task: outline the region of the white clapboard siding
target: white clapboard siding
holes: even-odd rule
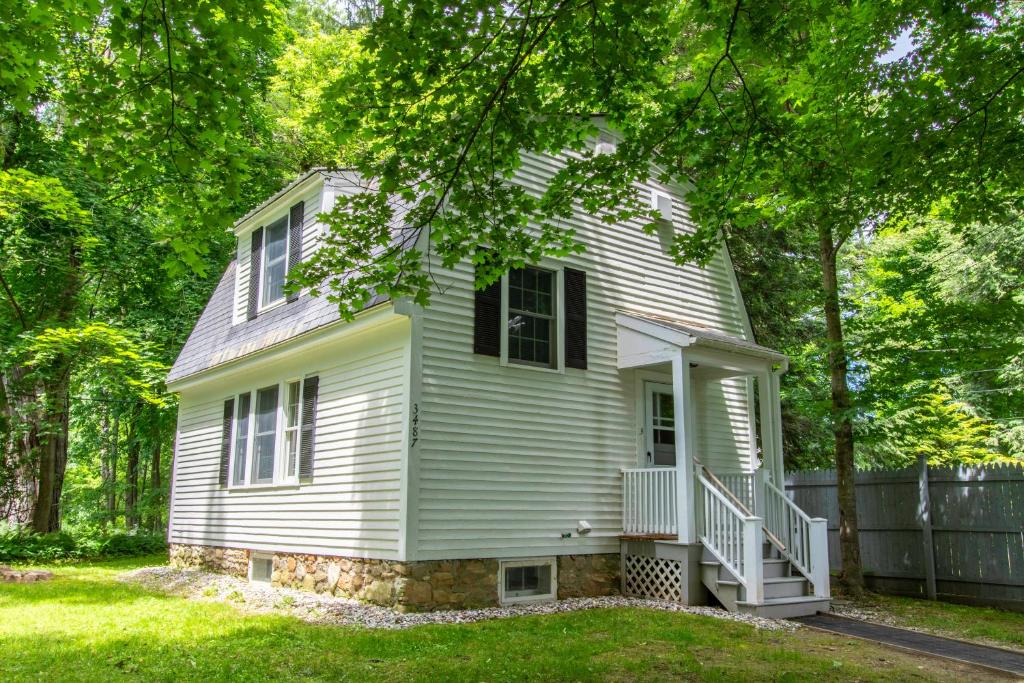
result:
[[[729,378],[722,380],[694,381],[694,396],[696,404],[697,440],[697,453],[702,462],[716,473],[727,473],[751,470],[751,438],[748,414],[747,380],[742,378]]]
[[[467,262],[450,271],[433,270],[445,291],[436,295],[421,317],[420,439],[411,456],[417,464],[419,482],[410,536],[416,559],[528,556],[542,554],[617,552],[621,520],[621,469],[638,463],[637,372],[617,370],[616,309],[683,318],[746,339],[744,312],[724,252],[717,254],[706,268],[674,265],[658,236],[644,234],[639,223],[611,226],[579,212],[565,223],[588,248],[583,254],[567,257],[559,263],[587,271],[589,370],[568,369],[562,374],[521,367],[501,367],[497,358],[473,355],[473,268]],[[694,388],[703,404],[699,418],[698,443],[713,464],[728,471],[746,467],[750,458],[747,384],[745,380],[714,380]],[[556,159],[529,157],[515,179],[538,194],[557,167]],[[680,192],[653,182],[645,187],[673,194],[675,229],[691,230]],[[590,535],[579,537],[575,532],[580,519],[594,527]]]
[[[314,251],[316,241],[321,229],[317,216],[324,210],[322,183],[316,183],[311,189],[290,201],[277,212],[266,220],[255,223],[239,235],[236,244],[236,270],[235,293],[233,312],[233,325],[247,319],[248,293],[251,257],[251,234],[254,229],[272,222],[287,214],[291,207],[301,199],[304,203],[303,236],[303,259],[308,258]]]
[[[213,380],[181,393],[170,542],[246,548],[260,550],[396,558],[399,551],[404,412],[408,401],[409,321],[400,318],[351,337],[318,346],[314,350],[283,355],[279,362],[260,362],[235,380]],[[223,401],[229,395],[290,377],[316,373],[320,378],[313,481],[298,486],[259,490],[223,490],[218,483]]]

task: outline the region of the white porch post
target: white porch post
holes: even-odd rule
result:
[[[695,517],[696,506],[694,486],[694,432],[691,414],[693,410],[691,375],[688,360],[682,350],[672,357],[673,392],[675,423],[675,445],[677,488],[677,517],[678,539],[680,543],[691,544],[697,541]]]
[[[775,484],[779,484],[779,472],[777,468],[777,460],[775,454],[775,446],[776,442],[774,437],[775,421],[774,411],[775,401],[772,395],[772,373],[768,371],[757,373],[761,435],[762,457],[763,467],[768,469]]]
[[[773,446],[775,461],[774,465],[775,471],[775,484],[781,490],[785,491],[783,451],[783,439],[781,405],[780,373],[773,371],[769,373],[773,420],[772,431],[774,441]]]

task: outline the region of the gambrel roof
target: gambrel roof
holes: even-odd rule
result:
[[[241,358],[267,349],[341,320],[337,305],[332,303],[322,296],[316,297],[304,293],[298,300],[262,313],[257,318],[232,324],[236,262],[232,261],[227,268],[211,298],[168,375],[166,382],[171,383]],[[387,296],[377,295],[368,302],[367,308],[377,305],[387,300]]]

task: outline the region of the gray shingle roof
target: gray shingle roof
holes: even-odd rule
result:
[[[304,294],[294,301],[260,314],[257,318],[232,325],[232,310],[236,264],[233,260],[227,268],[205,309],[185,344],[167,377],[168,384],[267,349],[340,320],[338,308],[324,297],[315,297]],[[387,297],[380,295],[371,299],[366,308],[385,302]]]

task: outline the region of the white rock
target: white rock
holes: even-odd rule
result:
[[[284,588],[273,588],[267,584],[251,583],[243,579],[204,571],[160,566],[139,569],[123,574],[121,580],[138,583],[152,589],[170,592],[194,599],[225,600],[229,595],[233,596],[232,604],[247,611],[284,613],[310,622],[360,626],[368,628],[399,629],[426,624],[454,624],[534,614],[551,614],[590,609],[625,607],[630,608],[644,608],[698,615],[745,623],[762,630],[794,630],[800,627],[796,623],[731,612],[716,607],[690,606],[665,601],[619,596],[568,599],[554,602],[468,610],[459,610],[416,613],[401,613],[389,608],[359,602],[351,599]],[[332,563],[328,568],[328,582],[334,582],[332,571],[340,575],[340,568]]]

